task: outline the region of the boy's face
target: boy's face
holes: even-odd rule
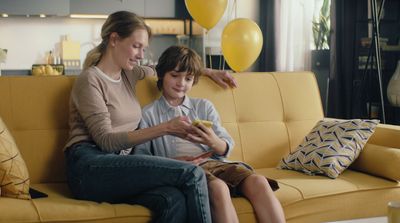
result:
[[[166,73],[163,79],[163,86],[162,88],[164,97],[173,105],[176,106],[182,103],[182,101],[186,93],[191,90],[194,80],[194,75],[190,75],[189,76],[187,72],[178,72],[174,70]]]

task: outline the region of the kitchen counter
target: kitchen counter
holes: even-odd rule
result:
[[[32,70],[1,70],[1,75],[4,76],[17,76],[30,75],[30,71]]]
[[[2,70],[1,72],[1,76],[30,76],[31,74],[31,70]],[[82,70],[69,70],[71,71],[66,71],[68,72],[64,75],[79,75],[81,71]]]

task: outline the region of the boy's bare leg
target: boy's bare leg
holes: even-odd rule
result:
[[[225,222],[233,223],[237,223],[239,222],[236,211],[232,203],[228,186],[227,187],[226,183],[219,179],[216,179],[208,182],[209,194],[210,203],[213,222],[218,223],[227,223]]]
[[[264,176],[253,174],[248,177],[241,183],[240,188],[245,197],[250,200],[255,211],[256,216],[259,223],[282,223],[286,222],[283,210],[281,205],[268,183],[268,182]]]

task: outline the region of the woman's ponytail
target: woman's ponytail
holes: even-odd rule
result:
[[[103,42],[88,52],[86,57],[84,61],[83,67],[83,71],[84,70],[92,66],[97,65],[97,64],[100,60],[102,56],[103,52],[105,48],[104,45],[105,45]]]

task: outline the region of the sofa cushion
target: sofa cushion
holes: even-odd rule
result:
[[[55,183],[53,184],[32,184],[31,187],[37,190],[44,192],[49,195],[48,197],[28,200],[5,198],[0,198],[0,210],[7,210],[5,213],[1,212],[0,218],[0,222],[99,222],[103,223],[134,222],[143,223],[151,221],[151,214],[150,210],[140,205],[118,204],[112,204],[104,202],[100,203],[74,199],[71,194],[66,183]]]
[[[150,221],[151,213],[149,209],[139,205],[117,204],[112,204],[105,202],[100,203],[74,199],[69,190],[67,184],[61,183],[56,183],[52,184],[33,184],[32,188],[43,192],[49,195],[49,198],[37,199],[32,199],[37,209],[40,214],[40,218],[50,222],[62,222],[76,220],[74,221],[101,222],[148,222]]]
[[[0,116],[0,178],[1,196],[6,197],[18,198],[23,199],[30,199],[29,190],[29,185],[30,183],[28,171],[25,163],[21,155],[13,138]]]
[[[325,175],[331,178],[335,178],[345,170],[358,156],[379,122],[378,120],[368,120],[355,119],[351,120],[322,120],[318,122],[307,136],[303,140],[296,150],[296,151],[283,158],[279,164],[278,168],[294,170],[300,171],[310,175],[320,174]]]
[[[284,209],[287,222],[324,222],[343,219],[363,218],[374,216],[382,216],[387,210],[387,199],[395,200],[400,198],[400,183],[386,180],[382,178],[351,170],[345,171],[335,179],[333,179],[323,176],[310,176],[297,171],[284,170],[273,168],[264,168],[254,170],[258,173],[278,181],[280,189],[275,192]]]

